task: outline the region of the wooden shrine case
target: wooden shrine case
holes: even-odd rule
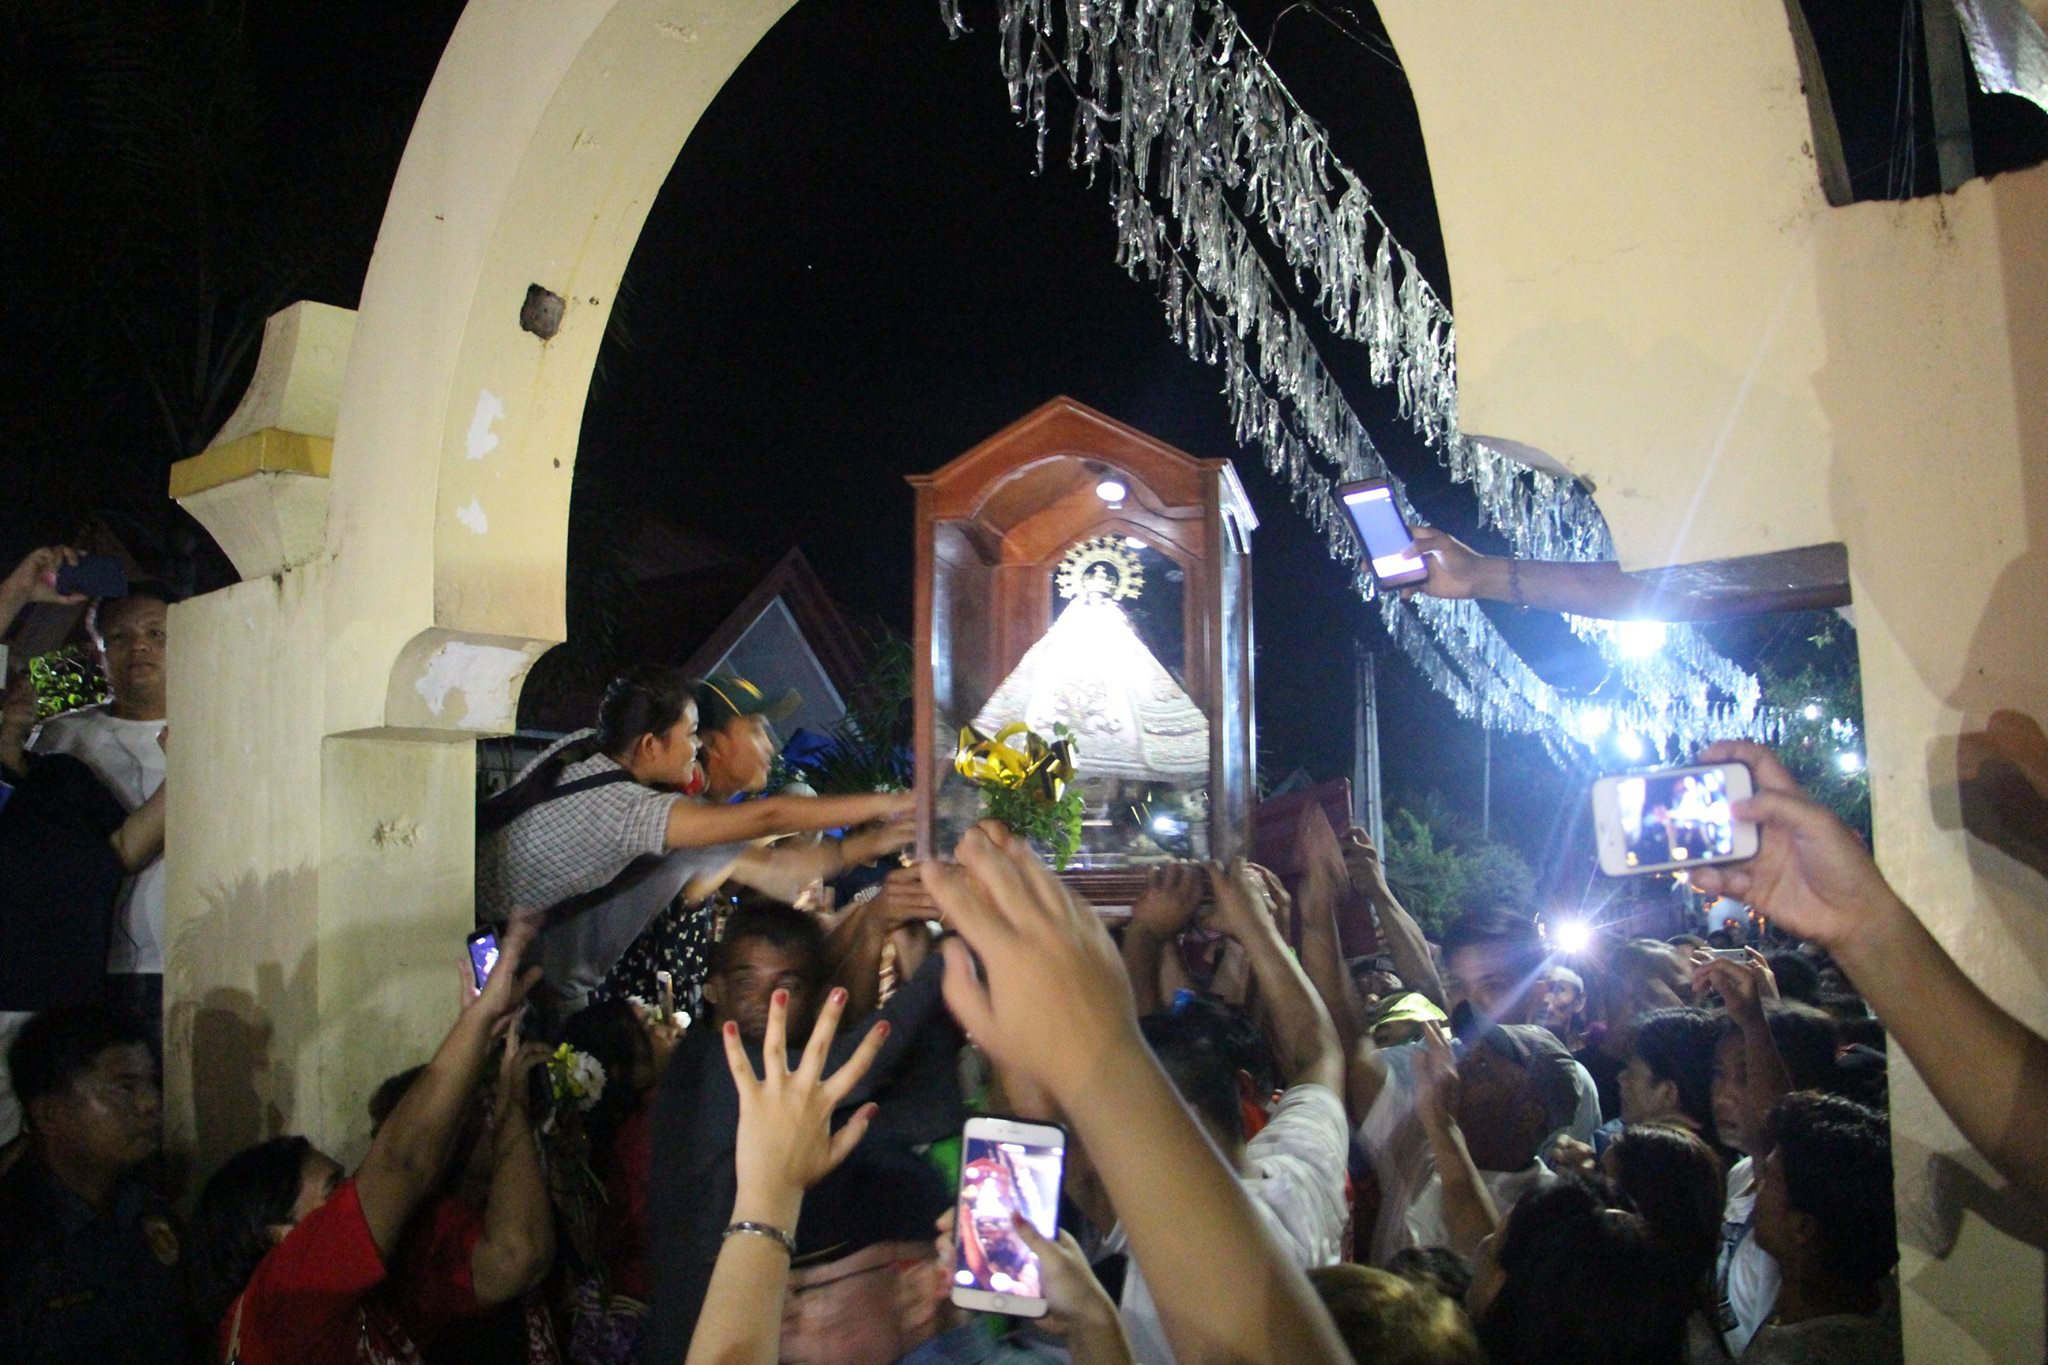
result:
[[[919,857],[945,855],[980,812],[980,794],[952,765],[962,726],[989,736],[1020,720],[1050,739],[1055,719],[1074,731],[1076,772],[1087,806],[1080,849],[1063,876],[1076,891],[1106,908],[1130,906],[1151,866],[1177,857],[1224,858],[1249,852],[1255,791],[1249,550],[1256,518],[1229,461],[1198,459],[1061,396],[931,474],[911,477],[917,500],[916,778],[920,802]]]

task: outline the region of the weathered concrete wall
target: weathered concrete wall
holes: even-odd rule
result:
[[[166,1142],[172,1152],[194,1157],[200,1177],[239,1146],[286,1131],[312,1131],[321,1081],[318,878],[321,861],[321,717],[306,697],[316,694],[325,642],[318,568],[254,580],[173,606],[170,621],[166,934]]]
[[[378,1078],[426,1055],[453,1016],[461,937],[470,923],[473,735],[511,729],[526,667],[562,634],[567,505],[583,403],[615,289],[655,194],[704,106],[791,0],[478,0],[465,10],[423,105],[386,210],[337,393],[331,365],[279,361],[264,373],[328,379],[327,392],[295,391],[293,429],[334,441],[323,554],[301,566],[180,607],[174,628],[171,875],[171,1142],[203,1173],[238,1146],[278,1131],[303,1131],[352,1161],[367,1130],[359,1107]],[[520,328],[520,309],[534,283],[566,300],[561,326],[547,339]],[[276,346],[332,339],[335,329],[279,326]],[[260,497],[246,496],[236,510],[261,516]]]
[[[1949,198],[1827,209],[1807,147],[1809,128],[1781,0],[1713,6],[1443,6],[1419,0],[1380,3],[1414,87],[1428,145],[1455,293],[1465,430],[1523,441],[1590,479],[1632,569],[1842,540],[1848,546],[1860,639],[1879,862],[1947,947],[1996,998],[2038,1028],[2048,1025],[2048,885],[1958,828],[1954,779],[1955,740],[2001,706],[2048,718],[2048,638],[2037,603],[2048,599],[2048,569],[2038,544],[2048,501],[2048,167],[1969,185]],[[1994,1228],[2031,1221],[1964,1171],[1986,1175],[1902,1059],[1895,1058],[1894,1108],[1910,1353],[1915,1360],[2039,1359],[2045,1349],[2041,1250]]]

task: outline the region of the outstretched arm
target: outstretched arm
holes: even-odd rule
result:
[[[507,1032],[497,1085],[495,1118],[492,1131],[493,1157],[483,1234],[471,1252],[472,1289],[479,1306],[501,1305],[536,1287],[546,1275],[554,1258],[554,1222],[547,1181],[527,1108],[528,1076],[533,1066],[544,1065],[549,1051],[543,1043],[520,1044],[514,1033]]]
[[[521,958],[537,933],[539,916],[522,911],[514,915],[503,934],[501,960],[482,991],[465,1008],[427,1066],[378,1131],[355,1177],[361,1209],[380,1255],[388,1260],[410,1215],[441,1178],[494,1041],[516,1013],[540,977],[538,966],[519,971]]]
[[[849,834],[842,840],[796,845],[779,845],[751,848],[741,853],[727,872],[728,877],[787,904],[792,904],[814,883],[834,879],[850,869],[870,863],[910,845],[916,836],[914,820],[901,816],[878,826]]]
[[[1769,1116],[1778,1101],[1793,1090],[1792,1079],[1768,1027],[1765,1003],[1778,997],[1775,978],[1763,956],[1752,949],[1745,949],[1744,960],[1718,959],[1696,951],[1692,964],[1696,997],[1709,987],[1721,996],[1726,1013],[1740,1035],[1745,1067],[1746,1088],[1743,1100],[1745,1127],[1755,1140],[1769,1140]],[[1761,1158],[1767,1150],[1761,1147],[1749,1154]]]
[[[1781,594],[1759,601],[1754,594],[1698,595],[1668,591],[1651,582],[1625,574],[1615,561],[1563,562],[1512,559],[1478,554],[1443,530],[1418,526],[1413,532],[1416,547],[1428,561],[1429,579],[1403,594],[1418,592],[1442,598],[1477,598],[1610,620],[1709,621],[1773,610],[1846,605],[1847,591],[1831,594],[1803,593],[1796,602]]]
[[[60,594],[55,587],[57,571],[78,564],[81,558],[80,551],[67,547],[45,547],[30,552],[0,583],[0,634],[4,634],[24,607],[33,602],[45,602],[76,606],[88,600],[82,594]]]
[[[815,797],[779,795],[727,805],[715,805],[693,800],[679,800],[670,807],[665,847],[672,850],[862,825],[910,814],[914,806],[914,792]]]
[[[1173,863],[1149,872],[1146,887],[1135,902],[1122,939],[1122,957],[1140,1017],[1156,1013],[1165,1008],[1160,973],[1167,953],[1189,926],[1204,895],[1205,885],[1200,869],[1190,863]]]
[[[1286,1085],[1319,1083],[1341,1097],[1343,1090],[1343,1055],[1334,1026],[1313,986],[1282,940],[1275,918],[1286,913],[1287,896],[1271,871],[1234,859],[1228,870],[1212,862],[1208,870],[1216,927],[1241,945],[1246,952],[1269,1025],[1272,1045]]]
[[[946,941],[946,1000],[963,1026],[996,1061],[1039,1082],[1085,1143],[1121,1219],[1176,1355],[1186,1360],[1345,1362],[1349,1357],[1307,1280],[1281,1253],[1241,1186],[1191,1117],[1142,1040],[1122,964],[1093,908],[1071,896],[1022,843],[986,822],[962,838],[955,865],[925,863],[921,872],[960,938]]]
[[[879,1022],[840,1068],[825,1076],[826,1059],[847,998],[836,988],[827,997],[797,1070],[788,1070],[786,1036],[787,994],[778,990],[772,998],[763,1049],[763,1074],[757,1077],[732,1022],[723,1025],[722,1035],[729,1067],[739,1092],[740,1116],[735,1143],[736,1200],[687,1355],[687,1365],[772,1365],[777,1360],[782,1312],[791,1254],[782,1237],[793,1238],[804,1193],[843,1161],[866,1132],[875,1106],[862,1107],[835,1134],[829,1118],[872,1063],[889,1029]]]
[[[1343,848],[1346,868],[1354,891],[1364,897],[1373,911],[1382,947],[1393,960],[1395,971],[1406,987],[1420,992],[1439,1008],[1448,1009],[1446,992],[1420,926],[1403,907],[1387,882],[1380,854],[1364,831],[1355,827],[1346,833]]]
[[[1756,777],[1757,795],[1736,807],[1735,815],[1762,825],[1759,854],[1747,863],[1696,869],[1693,884],[1709,894],[1728,894],[1754,905],[1790,932],[1816,941],[1826,948],[1901,1045],[1950,1119],[1995,1168],[2038,1201],[2048,1201],[2048,1144],[2038,1118],[2048,1111],[2048,1043],[1994,1003],[1957,965],[1886,882],[1857,838],[1836,817],[1805,795],[1770,750],[1745,741],[1712,745],[1700,755],[1700,762],[1744,761]]]
[[[1305,807],[1297,833],[1297,851],[1304,870],[1300,889],[1301,963],[1330,1016],[1343,1054],[1348,1057],[1368,1027],[1366,1009],[1345,962],[1336,918],[1338,905],[1350,882],[1342,852],[1326,815],[1318,805]]]
[[[1439,1025],[1426,1021],[1425,1049],[1416,1061],[1417,1113],[1430,1144],[1443,1195],[1443,1211],[1451,1249],[1469,1258],[1475,1254],[1482,1240],[1496,1231],[1502,1220],[1489,1190],[1485,1186],[1455,1119],[1460,1082],[1454,1057]]]

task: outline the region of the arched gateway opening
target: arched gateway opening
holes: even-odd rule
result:
[[[245,406],[178,491],[213,503],[245,582],[177,609],[168,904],[171,1142],[206,1166],[240,1143],[288,1127],[352,1152],[366,1128],[353,1100],[439,1027],[454,991],[454,945],[470,920],[473,737],[510,727],[525,668],[561,634],[566,526],[576,434],[607,313],[647,210],[701,110],[789,4],[782,0],[475,0],[449,43],[397,177],[355,319],[307,308],[280,322]],[[2037,603],[2048,582],[2036,536],[2048,519],[2047,170],[2021,172],[1936,200],[1829,210],[1802,146],[1810,126],[1780,0],[1677,13],[1498,11],[1391,0],[1380,6],[1416,94],[1458,290],[1464,425],[1544,452],[1593,481],[1628,569],[1725,559],[1838,542],[1850,547],[1879,827],[1887,871],[1971,972],[2037,1027],[2048,1013],[2039,875],[1970,841],[1954,811],[1956,740],[1997,707],[2048,715]],[[1937,1191],[1929,1173],[1975,1162],[1902,1063],[1894,1090],[1903,1224],[1937,1223],[1905,1265],[1910,1350],[1928,1359],[2038,1358],[2044,1336],[2042,1255],[2006,1233],[2000,1196]]]

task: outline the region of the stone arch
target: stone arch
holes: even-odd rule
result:
[[[330,556],[328,718],[331,732],[381,725],[508,729],[525,666],[561,636],[568,501],[584,399],[613,298],[645,217],[684,140],[725,79],[794,0],[588,0],[571,5],[473,4],[462,15],[425,100],[394,186],[365,286],[337,423],[327,546]],[[521,324],[530,292],[559,299],[559,322],[543,336]],[[459,686],[420,686],[435,667]]]

